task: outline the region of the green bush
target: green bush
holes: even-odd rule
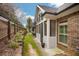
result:
[[[18,32],[15,36],[15,37],[14,41],[17,42],[21,39],[22,39],[22,35],[19,33]]]
[[[15,38],[12,40],[10,40],[8,47],[14,49],[18,48],[19,47],[18,40],[19,42],[21,38],[22,40],[22,35],[20,33],[16,33]]]
[[[29,56],[30,55],[29,52],[29,45],[28,47],[29,42],[27,42],[28,38],[28,36],[26,35],[23,40],[23,56]]]
[[[19,47],[18,43],[14,41],[10,41],[9,46],[9,48],[15,49]]]
[[[29,47],[28,44],[31,44],[33,49],[35,49],[37,53],[37,55],[42,56],[43,55],[40,49],[37,45],[35,41],[32,39],[34,39],[32,34],[30,33],[29,33],[24,37],[23,42],[24,42],[23,47],[23,55],[25,56],[26,55],[30,55],[28,49],[29,51]]]

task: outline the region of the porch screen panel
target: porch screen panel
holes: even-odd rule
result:
[[[44,35],[47,35],[47,21],[45,21],[44,24]]]
[[[55,24],[57,23],[53,20],[51,20],[50,23],[50,36],[55,36],[55,31],[56,29],[55,30],[56,26]]]
[[[39,33],[39,25],[36,25],[36,33]]]

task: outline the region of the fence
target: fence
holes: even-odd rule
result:
[[[3,17],[0,16],[0,53],[3,52],[1,51],[5,49],[8,42],[16,33],[17,32],[19,31],[18,24],[14,24],[14,23],[8,20]]]

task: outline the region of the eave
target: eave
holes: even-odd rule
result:
[[[57,13],[55,13],[45,12],[42,16],[46,18],[51,18],[49,19],[56,20],[58,18],[71,14],[75,12],[79,11],[79,4],[75,3],[77,4],[73,4],[67,8]]]

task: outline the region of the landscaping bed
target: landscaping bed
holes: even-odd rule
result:
[[[22,51],[22,47],[19,45],[22,44],[22,40],[23,36],[21,33],[17,32],[15,36],[10,40],[9,41],[9,42],[5,50],[3,55],[6,56],[13,56],[22,55],[22,53],[20,52],[22,52],[21,49]]]
[[[35,55],[40,56],[42,56],[43,55],[40,49],[37,45],[35,41],[32,39],[34,39],[32,34],[30,33],[29,33],[26,35],[25,36],[23,40],[23,56],[28,56],[32,55],[29,50],[32,50],[35,54]],[[30,45],[33,47],[30,49],[30,48],[29,44]]]

